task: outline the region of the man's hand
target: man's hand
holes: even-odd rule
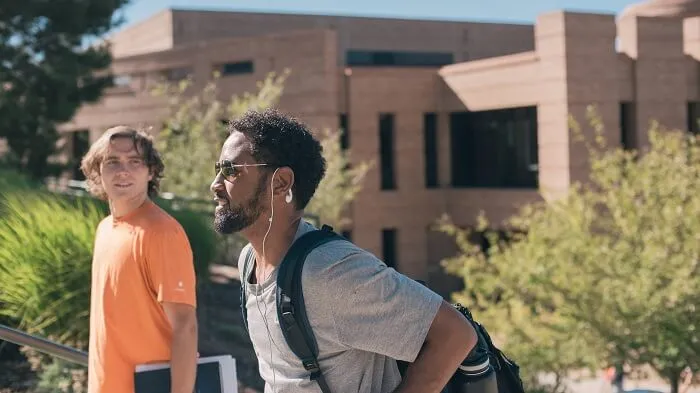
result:
[[[189,305],[164,302],[163,307],[171,325],[173,333],[171,347],[171,393],[193,393],[194,387],[196,376],[198,333],[197,317],[195,308]]]
[[[424,344],[415,361],[407,369],[405,377],[395,393],[439,393],[445,386],[458,367],[476,344],[478,339],[477,335],[471,324],[463,315],[447,302],[443,301],[437,314],[432,323]]]

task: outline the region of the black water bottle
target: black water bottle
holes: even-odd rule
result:
[[[477,337],[477,343],[460,365],[456,372],[451,379],[443,393],[498,393],[498,388],[495,370],[491,364],[488,344],[486,340],[475,325],[469,310],[459,304],[455,307],[473,324]]]

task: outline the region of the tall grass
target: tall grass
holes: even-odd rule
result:
[[[16,322],[22,329],[34,334],[39,334],[83,349],[87,348],[91,261],[95,229],[104,215],[104,205],[91,199],[71,199],[41,191],[27,192],[13,192],[5,195],[0,204],[4,212],[0,224],[0,302],[2,306],[0,314]]]

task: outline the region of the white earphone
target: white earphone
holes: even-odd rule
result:
[[[286,197],[285,195],[285,200],[287,203],[291,203],[293,196],[291,188],[288,191]]]

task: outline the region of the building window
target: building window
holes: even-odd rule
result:
[[[222,64],[220,68],[221,75],[224,76],[236,75],[254,73],[254,66],[252,61],[241,61],[239,62],[231,62]]]
[[[379,142],[381,168],[380,169],[380,186],[381,190],[391,190],[396,189],[394,169],[395,164],[394,151],[394,114],[382,113],[379,117],[379,131],[380,135]]]
[[[161,74],[167,81],[174,82],[180,81],[188,78],[192,73],[192,69],[189,67],[178,67],[180,68],[175,68],[163,70]]]
[[[121,74],[119,75],[114,75],[113,78],[113,85],[116,87],[130,87],[132,83],[132,76],[127,74]]]
[[[450,120],[452,183],[453,187],[525,188],[538,188],[538,180],[537,107],[523,107],[488,111],[451,113]]]
[[[72,176],[74,180],[85,180],[85,176],[80,168],[82,158],[88,152],[90,145],[90,134],[89,130],[78,130],[71,133],[71,156],[73,164]]]
[[[396,239],[397,233],[396,229],[382,229],[382,246],[383,260],[385,264],[389,267],[396,268]]]
[[[623,149],[628,150],[635,149],[637,144],[636,143],[636,105],[632,102],[620,102],[620,121],[621,145]]]
[[[348,118],[347,114],[344,113],[339,115],[339,128],[341,132],[340,140],[341,150],[348,150],[350,141],[349,139]]]
[[[425,184],[426,188],[436,188],[438,184],[437,144],[437,115],[434,113],[426,113],[424,116],[424,148],[425,170]]]
[[[413,66],[417,67],[426,66],[442,66],[454,63],[453,53],[437,52],[419,52],[397,51],[350,50],[346,52],[346,64],[349,66],[405,66],[409,67]]]
[[[688,131],[693,134],[700,134],[700,124],[699,126],[700,118],[700,102],[688,102],[687,107]]]

